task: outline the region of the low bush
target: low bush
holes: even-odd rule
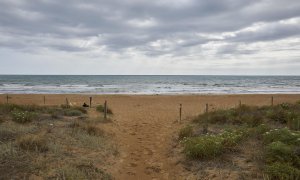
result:
[[[256,136],[257,135],[262,135],[267,132],[270,131],[270,127],[268,125],[264,124],[262,124],[258,125],[258,126],[254,128]]]
[[[74,109],[67,109],[64,111],[64,115],[67,116],[81,116],[82,114],[82,112],[78,110]]]
[[[293,130],[300,130],[300,112],[291,112],[289,114],[288,112],[288,117],[287,124],[288,122],[288,127]]]
[[[184,151],[187,156],[194,159],[205,159],[217,157],[226,151],[231,151],[247,134],[245,130],[237,130],[233,131],[226,131],[220,134],[216,135],[205,135],[197,137],[190,137],[183,141],[184,145]]]
[[[25,111],[15,110],[11,113],[12,119],[12,120],[18,123],[27,123],[32,121],[36,119],[37,117],[37,113]]]
[[[269,179],[276,180],[296,180],[300,178],[300,171],[299,169],[294,167],[287,163],[275,162],[277,163],[273,163],[266,166],[265,171]]]
[[[180,130],[179,135],[179,139],[187,138],[188,137],[192,137],[193,135],[193,127],[189,125],[190,126],[187,126]]]
[[[33,135],[29,134],[31,135],[27,135],[20,137],[21,138],[17,139],[17,143],[20,148],[24,150],[34,151],[39,152],[44,152],[48,150],[48,147],[47,142],[45,138],[39,135]]]
[[[287,128],[283,128],[281,129],[277,129],[271,130],[265,133],[263,136],[264,143],[267,144],[277,141],[280,141],[285,143],[288,144],[300,145],[300,139],[299,141],[300,135],[300,133],[298,132],[293,132]]]
[[[267,112],[267,117],[272,120],[276,122],[283,123],[287,123],[287,114],[285,110],[281,108],[276,108],[272,109],[268,111]]]
[[[213,124],[226,124],[224,123],[236,124],[240,125],[241,124],[246,124],[253,127],[257,126],[263,123],[264,118],[263,115],[263,111],[258,109],[257,107],[253,107],[242,105],[242,106],[238,108],[234,108],[227,110],[219,110],[207,113],[200,115],[194,119],[195,122],[202,123],[207,122]]]
[[[266,161],[270,163],[270,162],[274,162],[278,161],[283,162],[292,162],[295,157],[293,153],[293,149],[291,146],[279,141],[275,141],[266,146],[266,151],[265,155],[266,157]]]
[[[33,105],[25,105],[9,104],[0,104],[0,116],[1,114],[4,115],[9,114],[14,111],[23,111],[34,112],[38,113],[40,112],[44,112],[46,111],[48,107]]]

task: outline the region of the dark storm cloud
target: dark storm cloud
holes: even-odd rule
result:
[[[25,0],[21,1],[15,0],[1,0],[0,5],[0,46],[6,48],[48,48],[56,50],[75,52],[80,51],[87,51],[103,47],[110,52],[121,53],[129,47],[150,56],[154,56],[166,54],[180,55],[191,48],[212,42],[234,43],[233,47],[220,49],[217,54],[240,53],[254,53],[257,51],[235,50],[239,43],[251,43],[277,40],[299,35],[300,30],[299,23],[284,23],[280,22],[293,18],[300,17],[300,0],[255,0],[251,1],[237,0],[181,0],[177,1],[165,0],[142,1],[138,0],[90,0],[85,2],[78,0]],[[242,30],[258,23],[263,24],[254,31]],[[233,36],[222,36],[222,32],[233,32]]]

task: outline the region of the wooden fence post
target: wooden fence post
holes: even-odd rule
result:
[[[69,101],[67,97],[66,100],[66,107],[69,108]]]
[[[105,99],[104,106],[104,119],[107,119],[107,101]]]
[[[7,105],[9,102],[9,96],[7,94],[6,99]]]
[[[182,118],[182,104],[180,104],[179,113],[179,124],[181,122]]]
[[[90,109],[92,106],[92,97],[89,97],[90,103]]]
[[[239,100],[239,108],[241,108],[242,104],[241,100]]]
[[[44,106],[46,103],[46,97],[44,95],[43,98]]]
[[[208,115],[207,118],[206,123],[203,124],[203,132],[204,134],[208,133]],[[208,112],[208,103],[206,103],[205,108],[205,114],[209,113]]]
[[[275,105],[274,104],[274,97],[272,95],[271,100],[271,106]]]

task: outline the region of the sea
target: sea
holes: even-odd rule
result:
[[[144,94],[148,95],[155,94],[271,94],[296,94],[300,93],[300,76],[233,76],[193,75],[0,75],[0,94],[84,94]]]

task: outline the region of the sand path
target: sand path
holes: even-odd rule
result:
[[[176,135],[176,132],[180,126],[176,121],[178,118],[178,111],[177,106],[166,106],[159,102],[155,102],[150,100],[140,102],[134,101],[129,105],[125,107],[127,113],[121,110],[123,108],[115,108],[115,118],[118,129],[116,132],[116,138],[120,145],[120,158],[115,167],[113,168],[117,171],[112,172],[114,177],[117,179],[183,179],[179,177],[175,178],[174,174],[184,174],[182,167],[176,165],[176,158],[171,156],[172,145],[172,141]],[[162,111],[167,111],[164,115]]]

